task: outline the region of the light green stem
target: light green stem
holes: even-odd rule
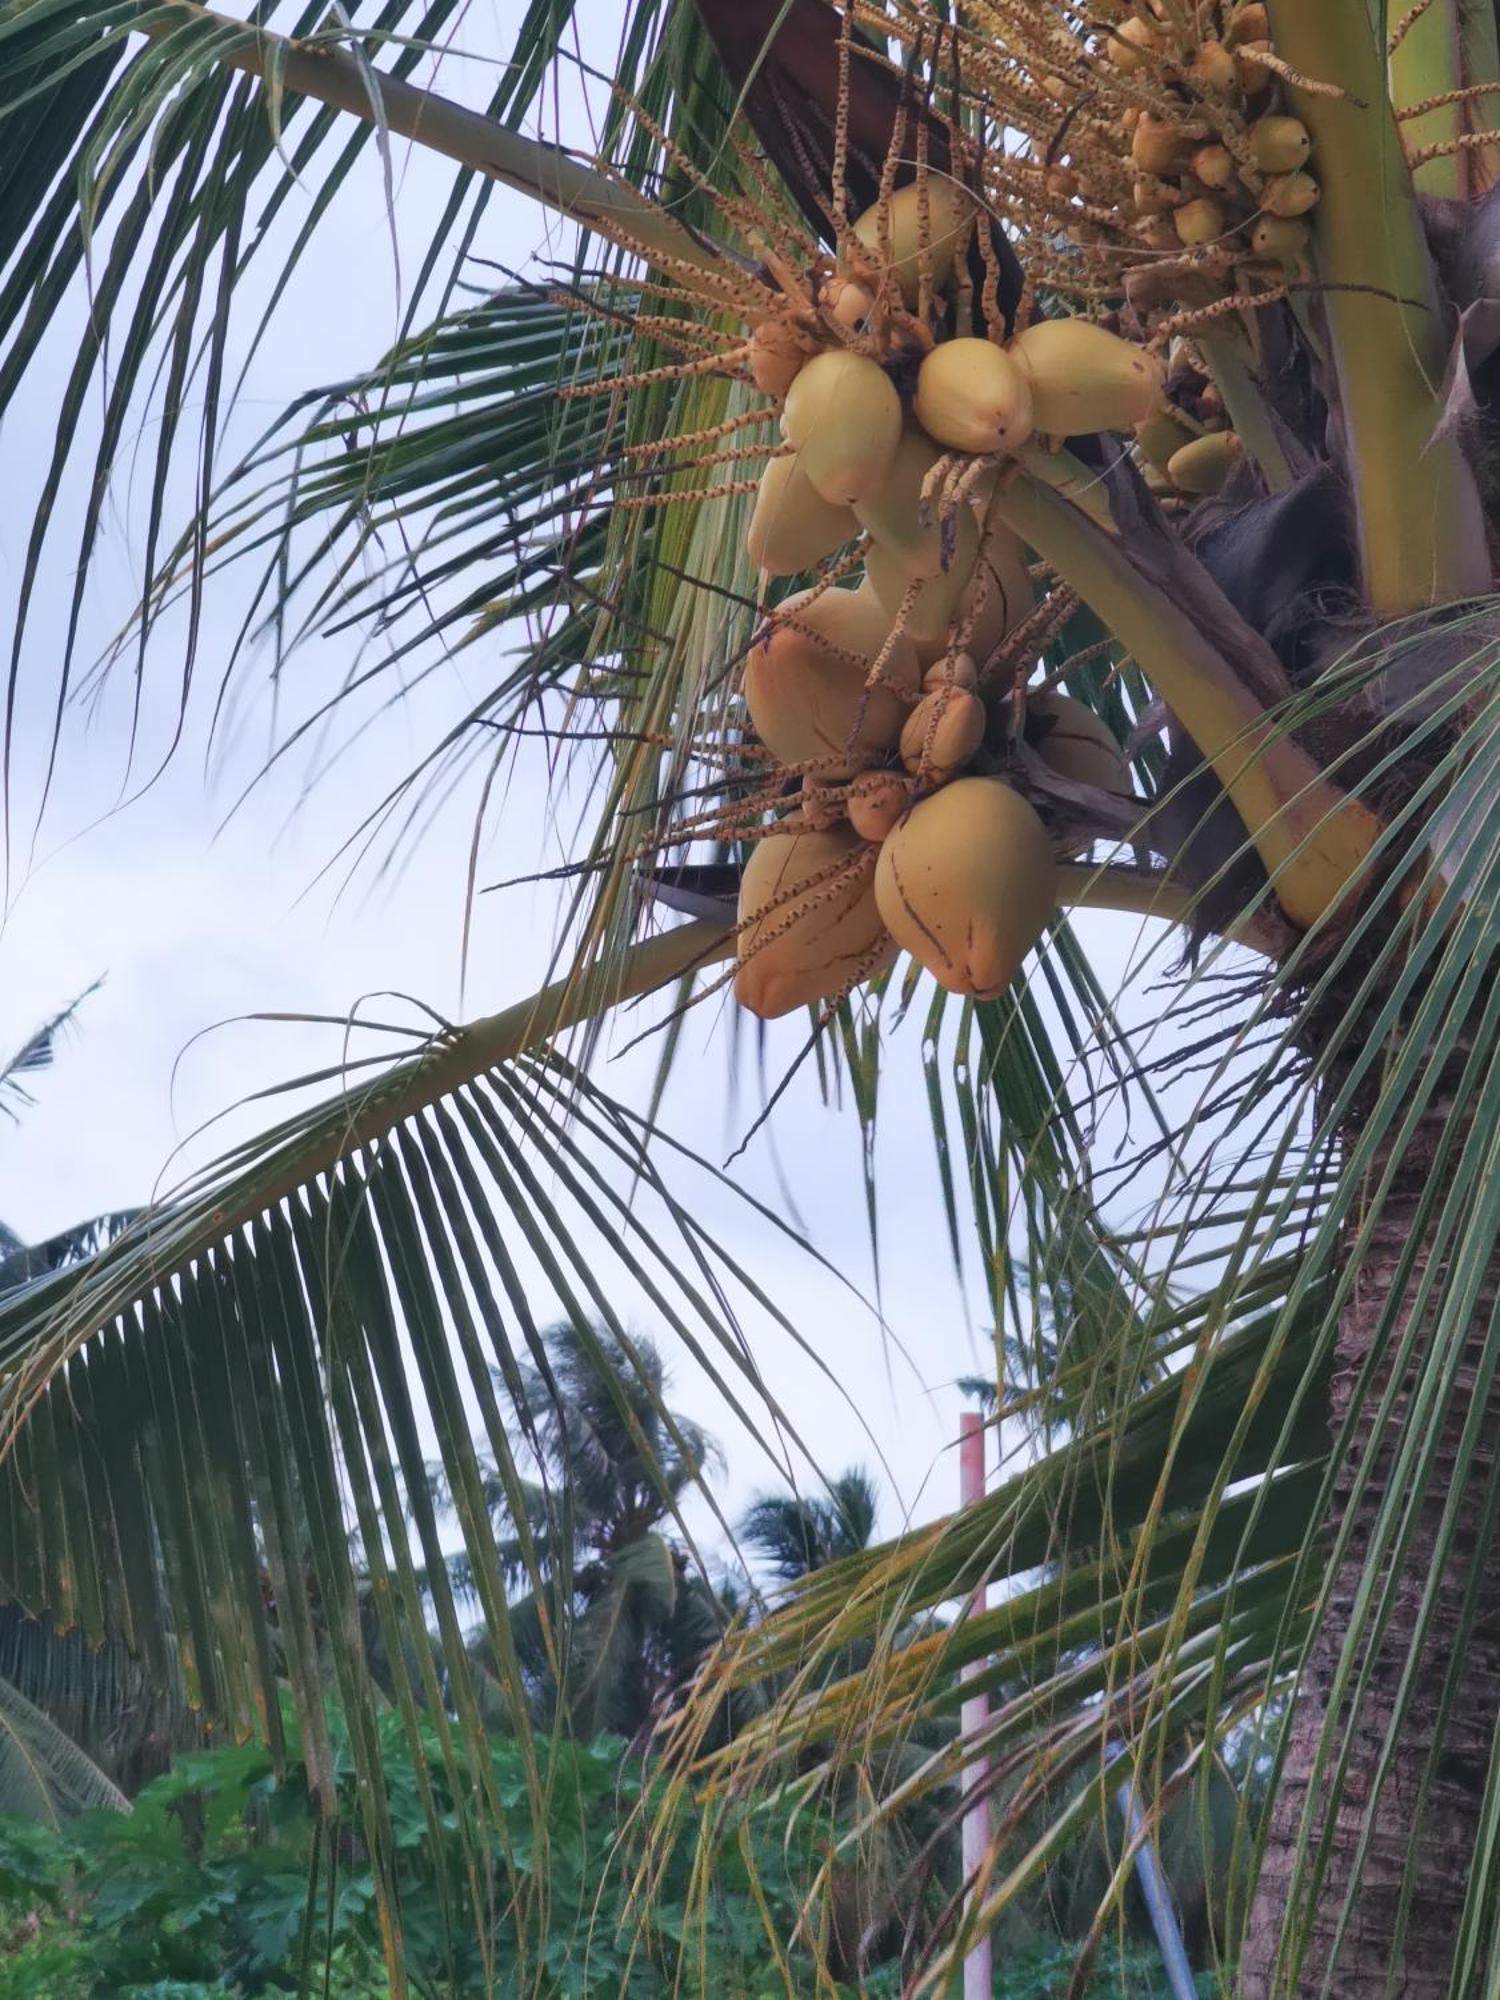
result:
[[[1462,87],[1463,77],[1457,0],[1433,0],[1411,25],[1388,60],[1390,100],[1397,110]],[[1407,149],[1414,150],[1453,139],[1465,130],[1464,107],[1461,103],[1445,105],[1400,125]],[[1413,170],[1413,180],[1420,193],[1458,199],[1464,191],[1464,161],[1460,153],[1425,162]],[[1401,0],[1400,13],[1408,12],[1408,0]],[[1391,18],[1394,23],[1398,9],[1392,8]]]
[[[1061,494],[1021,471],[998,487],[991,508],[1075,589],[1137,661],[1212,766],[1272,878],[1277,900],[1293,922],[1306,928],[1327,913],[1358,879],[1381,828],[1372,813],[1330,783],[1185,609],[1134,562],[1120,535],[1108,533]],[[1275,660],[1246,627],[1244,641],[1267,652],[1267,668],[1279,676]],[[1226,602],[1224,620],[1236,617]]]
[[[1057,867],[1059,907],[1153,917],[1171,924],[1186,925],[1191,922],[1198,899],[1196,892],[1173,876],[1136,873],[1126,869],[1070,863]],[[1254,915],[1222,933],[1230,940],[1269,957],[1277,956],[1290,933],[1278,939],[1276,920]]]
[[[703,270],[723,269],[723,260],[683,225],[629,187],[574,161],[560,147],[539,143],[453,101],[367,67],[346,50],[324,40],[291,40],[184,0],[172,0],[168,6],[151,5],[151,37],[161,37],[183,21],[198,21],[229,37],[241,31],[241,42],[216,53],[216,60],[263,80],[274,69],[283,88],[378,125],[523,193],[607,235],[625,235],[646,254]],[[378,89],[379,107],[372,98],[371,75]]]
[[[1387,91],[1385,57],[1376,43],[1366,0],[1269,0],[1275,50],[1299,74],[1340,87],[1341,97],[1293,89],[1294,106],[1313,137],[1312,167],[1323,194],[1312,214],[1318,271],[1337,375],[1336,391],[1355,497],[1362,580],[1371,608],[1380,620],[1486,592],[1491,584],[1482,511],[1474,479],[1455,437],[1434,437],[1445,358],[1444,334],[1427,245]]]

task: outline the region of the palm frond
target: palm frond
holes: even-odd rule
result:
[[[176,1201],[145,1213],[90,1262],[27,1287],[0,1304],[11,1443],[0,1473],[4,1595],[96,1640],[117,1633],[159,1675],[180,1658],[190,1698],[227,1729],[263,1729],[282,1756],[278,1676],[289,1684],[314,1794],[331,1801],[332,1763],[323,1699],[329,1673],[348,1719],[352,1755],[370,1780],[363,1834],[388,1885],[392,1854],[373,1731],[378,1704],[394,1698],[420,1760],[426,1722],[451,1766],[479,1748],[488,1717],[471,1673],[423,1443],[433,1436],[505,1714],[528,1742],[532,1699],[491,1521],[481,1452],[506,1480],[520,1480],[512,1439],[528,1400],[522,1371],[549,1367],[542,1327],[564,1321],[580,1373],[591,1356],[601,1423],[607,1403],[634,1426],[648,1420],[681,1471],[658,1494],[691,1548],[677,1498],[704,1453],[701,1437],[677,1430],[652,1366],[634,1372],[618,1301],[631,1295],[689,1349],[751,1432],[764,1392],[736,1313],[769,1310],[759,1286],[718,1248],[650,1162],[635,1126],[577,1072],[526,1050],[586,1005],[574,981],[504,1015],[441,1039],[429,1053],[240,1149]],[[718,931],[690,929],[657,941],[613,992],[648,989],[720,947]],[[590,1634],[603,1661],[619,1624],[641,1614],[646,1578],[629,1574],[613,1621],[601,1612]],[[470,1800],[475,1826],[505,1829],[511,1808],[483,1791]],[[365,1620],[379,1641],[381,1681],[373,1675]]]
[[[0,1811],[54,1826],[88,1811],[129,1812],[128,1798],[64,1731],[11,1683],[0,1678]]]
[[[72,1001],[37,1028],[17,1050],[0,1064],[0,1107],[14,1120],[20,1107],[28,1106],[32,1101],[24,1079],[51,1067],[55,1060],[59,1038],[74,1021],[82,1005],[98,988],[101,982],[96,981]]]

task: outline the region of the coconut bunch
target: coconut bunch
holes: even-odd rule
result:
[[[1018,452],[1045,456],[1070,435],[1130,430],[1165,411],[1163,371],[1153,351],[1081,315],[1038,320],[1007,339],[982,204],[948,175],[921,170],[886,189],[839,233],[835,255],[796,241],[794,228],[754,233],[761,266],[738,290],[748,325],[676,372],[709,366],[745,375],[774,404],[780,443],[732,447],[738,467],[762,455],[755,493],[745,539],[762,606],[742,674],[751,790],[670,830],[669,842],[709,837],[751,843],[739,901],[737,997],[762,1017],[837,1002],[904,948],[952,991],[988,998],[1004,989],[1055,907],[1055,862],[1090,844],[1080,798],[1129,799],[1128,775],[1112,736],[1084,706],[1050,690],[1028,698],[1025,684],[1044,644],[1077,603],[1070,593],[1035,589],[1027,549],[991,506]],[[812,573],[815,584],[772,601],[783,581]],[[718,437],[701,440],[703,465],[724,461]],[[682,489],[670,484],[656,497],[674,505]]]
[[[1153,179],[1194,201],[1213,145],[1235,165],[1217,195],[1244,222],[1234,243],[1175,240],[1179,261],[1222,275],[1254,254],[1252,221],[1277,174],[1306,176],[1307,132],[1276,106],[1281,77],[1264,43],[1262,10],[1243,5],[1215,36],[1180,26],[1195,9],[1123,14],[1107,31],[1053,11],[960,31],[943,59],[966,91],[1037,112],[1030,159],[983,147],[926,100],[918,117],[895,92],[883,157],[862,158],[834,132],[821,238],[802,207],[777,199],[766,162],[736,139],[745,196],[713,192],[724,248],[711,267],[656,257],[650,288],[664,308],[633,323],[671,358],[645,375],[585,385],[578,394],[716,373],[750,384],[769,404],[735,408],[714,430],[630,445],[614,503],[624,509],[750,499],[743,543],[756,581],[756,627],[743,661],[744,765],[723,770],[723,804],[668,827],[662,846],[709,838],[749,851],[739,895],[736,995],[760,1016],[833,1005],[905,950],[952,992],[990,998],[1006,987],[1056,907],[1058,864],[1139,829],[1127,771],[1115,739],[1086,707],[1030,682],[1038,660],[1079,601],[1028,550],[995,504],[1017,469],[1078,493],[1078,442],[1111,433],[1128,442],[1149,486],[1177,513],[1224,486],[1241,448],[1190,331],[1100,305],[1120,297],[1122,261],[1152,256],[1128,207],[1153,133]],[[1109,221],[1059,232],[1038,192],[1058,164],[1102,177],[1066,202],[1098,208],[1108,152],[1122,192]],[[842,11],[834,102],[857,105],[854,73],[881,60],[853,43],[860,6]],[[708,192],[690,160],[660,140],[680,170]],[[717,310],[673,319],[690,295]],[[1059,113],[1064,82],[1090,100]]]
[[[1284,108],[1287,82],[1302,82],[1275,53],[1262,0],[1106,0],[1089,10],[1021,9],[978,0],[951,38],[965,98],[1027,144],[987,151],[981,188],[988,207],[1007,222],[1033,285],[1081,300],[1124,295],[1143,312],[1182,302],[1200,311],[1222,299],[1283,295],[1287,277],[1299,270],[1308,242],[1306,218],[1319,196],[1307,129]],[[919,58],[927,32],[915,16],[885,24]]]

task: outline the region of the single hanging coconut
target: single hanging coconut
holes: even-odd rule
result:
[[[1193,176],[1205,186],[1218,190],[1226,189],[1235,179],[1236,163],[1228,148],[1220,143],[1210,143],[1200,147],[1191,155],[1190,168]]]
[[[1174,453],[1167,466],[1167,475],[1178,490],[1195,494],[1213,494],[1220,491],[1243,454],[1243,446],[1237,434],[1227,430],[1204,434]]]
[[[797,449],[799,466],[818,493],[831,504],[849,504],[876,488],[884,478],[902,432],[901,400],[890,378],[875,360],[846,351],[828,350],[813,357],[799,372],[787,393],[781,426],[786,439]]]
[[[947,782],[972,761],[984,739],[987,712],[977,694],[952,684],[927,691],[908,717],[900,739],[900,755],[907,771],[936,783]]]
[[[771,317],[756,327],[750,336],[749,371],[757,387],[764,393],[779,400],[785,395],[809,357],[789,322]]]
[[[967,336],[940,343],[925,356],[918,373],[914,407],[918,421],[931,437],[950,448],[976,454],[1017,450],[1029,437],[1033,428],[1030,389],[1026,375],[1010,354],[985,339]]]
[[[875,308],[875,300],[869,290],[852,280],[835,274],[823,282],[818,291],[818,304],[828,313],[835,324],[852,332],[863,332]]]
[[[913,787],[901,773],[891,770],[869,770],[859,774],[849,783],[845,808],[850,826],[862,839],[873,842],[883,841],[910,805]]]
[[[1240,5],[1230,18],[1224,37],[1226,47],[1235,48],[1248,41],[1263,41],[1270,35],[1269,14],[1263,0],[1248,0],[1248,4]]]
[[[1263,209],[1276,218],[1293,219],[1308,214],[1320,199],[1320,188],[1315,179],[1305,172],[1295,171],[1268,178],[1262,187],[1260,198]]]
[[[917,694],[921,670],[911,643],[897,637],[881,672],[895,686],[865,685],[870,663],[886,645],[892,622],[871,594],[834,588],[788,598],[752,645],[745,664],[744,690],[752,728],[773,757],[786,766],[816,761],[821,776],[842,777],[896,745],[911,704],[902,700],[895,687]]]
[[[1289,116],[1266,116],[1255,121],[1248,130],[1246,142],[1250,160],[1257,169],[1266,174],[1284,174],[1300,168],[1307,162],[1311,148],[1310,134],[1300,120]]]
[[[893,191],[887,207],[888,248],[882,244],[878,202],[866,210],[854,224],[853,234],[878,267],[885,268],[887,258],[905,304],[911,309],[918,304],[924,234],[922,226],[922,183],[915,181]],[[943,174],[930,169],[925,178],[927,214],[925,241],[933,289],[940,292],[951,275],[956,251],[971,227],[975,202],[965,189]]]
[[[1186,203],[1174,211],[1173,222],[1176,234],[1181,243],[1190,247],[1212,243],[1223,235],[1226,227],[1224,213],[1219,203],[1209,197],[1200,197]]]
[[[854,859],[863,843],[848,830],[773,833],[758,839],[742,877],[739,895],[735,994],[740,1003],[763,1019],[777,1018],[802,1006],[821,1004],[838,996],[863,965],[867,976],[892,961],[895,946],[886,937],[873,895],[872,871],[867,867],[839,880],[839,871]]]
[[[1180,420],[1172,410],[1163,406],[1135,425],[1136,441],[1148,462],[1163,473],[1173,453],[1192,440],[1196,433]]]
[[[1071,317],[1037,322],[1015,338],[1009,350],[1029,381],[1034,428],[1043,435],[1068,436],[1107,430],[1127,431],[1150,416],[1162,405],[1164,392],[1161,365],[1141,348],[1086,319]]]
[[[1121,748],[1105,721],[1085,704],[1051,689],[1026,697],[1026,731],[1028,740],[1043,760],[1061,776],[1073,782],[1128,795],[1131,789],[1128,771]]]
[[[1047,924],[1056,902],[1056,869],[1046,830],[1036,812],[1014,789],[995,777],[962,777],[916,804],[883,842],[874,877],[878,911],[891,935],[949,991],[986,1000],[1000,996]]]
[[[1148,24],[1137,17],[1131,16],[1125,20],[1102,41],[1102,50],[1108,60],[1124,72],[1131,73],[1142,67],[1148,54],[1160,53],[1161,38]]]
[[[1186,72],[1189,81],[1198,89],[1221,93],[1231,90],[1236,82],[1236,70],[1232,54],[1220,41],[1209,39],[1202,42],[1188,64]]]
[[[858,534],[859,526],[850,509],[828,502],[807,479],[794,455],[771,459],[763,472],[747,536],[747,549],[753,565],[774,575],[792,575],[808,569]]]
[[[965,651],[979,670],[985,668],[1004,639],[1033,611],[1035,600],[1025,545],[1005,523],[991,520],[984,529],[971,578],[954,613],[953,628],[961,632],[973,610],[972,627],[964,641]],[[916,641],[919,658],[924,655],[924,642]],[[925,666],[932,664],[930,656],[922,661]]]
[[[1305,255],[1310,241],[1310,233],[1306,224],[1298,220],[1263,215],[1257,219],[1251,230],[1250,241],[1255,256],[1293,265]]]
[[[1145,112],[1138,121],[1131,135],[1130,154],[1133,163],[1147,174],[1162,175],[1172,170],[1184,148],[1185,136],[1178,123]]]

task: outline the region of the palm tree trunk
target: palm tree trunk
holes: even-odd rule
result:
[[[1376,1367],[1341,1484],[1344,1509],[1356,1472],[1375,1450],[1375,1463],[1298,1691],[1241,1962],[1242,2000],[1286,2000],[1293,1995],[1447,2000],[1500,1706],[1500,1563],[1495,1548],[1493,1477],[1500,1440],[1500,1380],[1486,1382],[1487,1418],[1472,1457],[1448,1558],[1443,1562],[1405,1713],[1387,1747],[1424,1595],[1433,1579],[1441,1528],[1500,1285],[1500,1265],[1491,1268],[1476,1307],[1467,1351],[1442,1419],[1442,1445],[1423,1493],[1385,1630],[1355,1665],[1368,1671],[1330,1832],[1324,1800],[1333,1788],[1331,1761],[1318,1777],[1308,1839],[1299,1856],[1299,1837],[1339,1661],[1365,1568],[1375,1513],[1387,1492],[1417,1370],[1413,1368],[1378,1439],[1374,1433],[1391,1362]],[[1335,1428],[1343,1423],[1402,1267],[1439,1137],[1440,1117],[1407,1146],[1340,1323],[1331,1412]],[[1425,1258],[1406,1278],[1407,1304],[1382,1344],[1392,1357],[1416,1306]],[[1326,1831],[1330,1833],[1326,1872],[1316,1883],[1314,1857]],[[1351,1703],[1343,1700],[1332,1759],[1345,1742]],[[1297,1939],[1301,1962],[1277,1954],[1287,1930]],[[1360,1860],[1367,1816],[1372,1821],[1368,1848]],[[1461,1640],[1470,1590],[1472,1624]]]

